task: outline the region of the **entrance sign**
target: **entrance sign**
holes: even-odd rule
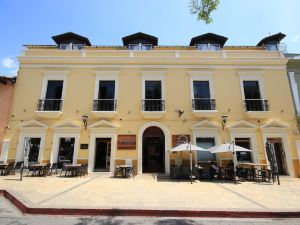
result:
[[[117,149],[120,150],[132,150],[130,149],[135,150],[136,148],[136,135],[118,135],[117,145]]]

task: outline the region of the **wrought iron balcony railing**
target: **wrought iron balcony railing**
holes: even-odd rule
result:
[[[142,111],[165,111],[165,100],[157,99],[146,99],[142,100]]]
[[[63,100],[59,99],[39,99],[37,105],[37,111],[61,111],[63,103]]]
[[[216,104],[215,99],[203,98],[194,98],[196,99],[192,99],[192,106],[193,110],[216,110]]]
[[[93,101],[93,111],[116,111],[117,104],[117,100],[113,99],[97,99]]]
[[[269,105],[268,100],[256,99],[245,99],[244,101],[244,105],[245,111],[269,111]]]

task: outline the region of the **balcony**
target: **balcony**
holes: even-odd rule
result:
[[[116,110],[117,104],[117,100],[113,99],[95,99],[93,102],[93,108],[92,112],[95,117],[102,118],[112,118],[117,114]]]
[[[216,105],[215,99],[205,98],[194,98],[196,99],[192,99],[192,103],[193,115],[197,117],[213,117],[217,114]]]
[[[155,119],[163,117],[165,113],[165,100],[159,99],[146,99],[142,100],[142,113],[144,117],[144,118]]]
[[[38,116],[48,118],[55,118],[59,117],[62,113],[61,111],[63,103],[63,100],[59,99],[39,99],[37,105],[36,112]]]
[[[258,99],[245,99],[244,102],[244,107],[246,114],[249,118],[266,118],[270,115],[271,111],[269,109],[269,105],[268,100]]]

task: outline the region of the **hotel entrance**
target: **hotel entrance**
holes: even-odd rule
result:
[[[95,154],[94,171],[97,172],[106,172],[110,171],[110,167],[111,149],[111,139],[109,138],[96,138],[96,145]]]
[[[164,173],[165,171],[165,139],[163,131],[160,128],[153,126],[146,129],[143,134],[143,157],[142,161],[143,163],[143,173],[151,172],[155,172]]]

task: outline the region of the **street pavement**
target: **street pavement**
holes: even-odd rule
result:
[[[147,217],[90,217],[68,216],[48,216],[24,215],[7,200],[3,197],[0,197],[0,225],[71,225],[142,225],[267,225],[271,224],[280,225],[300,225],[300,219],[240,219],[218,218],[169,218]]]

